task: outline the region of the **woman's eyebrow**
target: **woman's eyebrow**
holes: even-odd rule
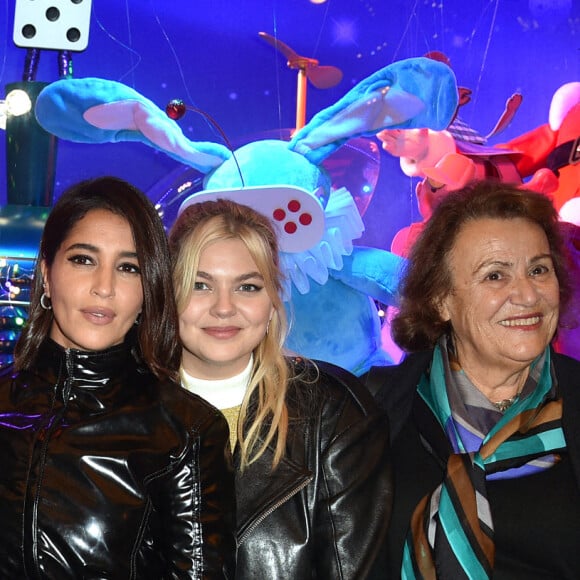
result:
[[[504,261],[495,259],[487,260],[481,263],[475,267],[473,273],[477,273],[482,270],[490,266],[509,267],[513,265],[513,262]]]
[[[474,273],[477,273],[482,270],[490,266],[497,266],[506,268],[513,266],[513,262],[509,261],[505,261],[492,259],[485,261],[480,264],[474,269]],[[547,259],[552,259],[552,253],[544,253],[532,257],[529,261],[529,263],[535,263]]]
[[[250,272],[241,275],[236,278],[237,281],[243,281],[251,279],[257,279],[255,278],[262,280],[264,279],[262,275],[258,272],[257,271],[255,272]]]
[[[235,278],[235,282],[242,282],[246,280],[259,278],[257,279],[264,280],[263,276],[257,271],[245,273]],[[206,280],[212,280],[215,278],[209,273],[201,270],[197,272],[197,276]]]
[[[86,243],[78,242],[72,244],[65,249],[67,251],[78,249],[91,251],[93,252],[97,252],[99,251],[98,247],[92,244]]]
[[[95,253],[100,253],[100,247],[88,243],[78,242],[79,243],[74,243],[67,247],[65,251],[83,250],[88,251]],[[137,258],[138,256],[136,251],[123,251],[118,256],[125,258]]]

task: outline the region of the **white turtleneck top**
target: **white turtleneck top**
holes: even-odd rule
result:
[[[185,389],[201,397],[222,411],[228,423],[230,431],[230,441],[233,450],[237,441],[237,424],[241,405],[249,383],[253,364],[253,357],[250,357],[247,367],[239,374],[229,378],[212,380],[200,379],[192,376],[182,368],[180,369],[181,383]]]

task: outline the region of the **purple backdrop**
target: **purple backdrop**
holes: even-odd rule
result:
[[[176,96],[206,111],[217,120],[232,142],[243,140],[246,136],[295,126],[296,72],[287,68],[283,57],[257,36],[260,30],[274,35],[301,54],[343,69],[342,83],[327,91],[308,87],[307,118],[340,98],[353,84],[390,62],[436,50],[445,52],[451,60],[459,84],[473,89],[473,99],[461,112],[462,118],[484,135],[492,129],[509,95],[519,90],[525,99],[511,126],[491,143],[504,141],[546,122],[552,92],[563,83],[580,80],[580,1],[573,0],[330,0],[319,5],[306,0],[94,0],[88,49],[73,56],[74,77],[95,76],[121,81],[135,88],[162,107]],[[105,173],[118,175],[149,191],[178,166],[174,161],[140,144],[83,145],[60,142],[58,151],[56,195],[74,181]],[[398,161],[383,153],[378,185],[365,217],[366,232],[360,243],[388,248],[394,232],[418,218],[411,180],[401,173]],[[6,84],[21,80],[26,50],[13,45],[14,0],[7,0],[0,9],[0,98]],[[201,118],[190,113],[180,122],[187,135],[194,140],[220,140],[219,135]],[[56,52],[43,51],[36,80],[49,82],[58,78]],[[0,138],[0,205],[6,203],[5,142]]]

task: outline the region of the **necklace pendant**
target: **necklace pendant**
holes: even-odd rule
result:
[[[510,398],[501,400],[496,402],[492,402],[493,406],[499,411],[503,413],[508,409],[511,407],[518,397],[518,395],[514,395],[516,396]]]

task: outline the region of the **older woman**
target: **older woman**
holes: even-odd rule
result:
[[[439,205],[413,249],[402,285],[400,310],[391,327],[395,342],[410,354],[401,365],[384,370],[384,384],[377,396],[390,417],[395,483],[394,509],[388,537],[391,577],[456,579],[465,578],[580,578],[580,416],[580,362],[554,353],[550,346],[570,294],[566,264],[557,215],[547,197],[503,184],[482,182],[452,193]]]

